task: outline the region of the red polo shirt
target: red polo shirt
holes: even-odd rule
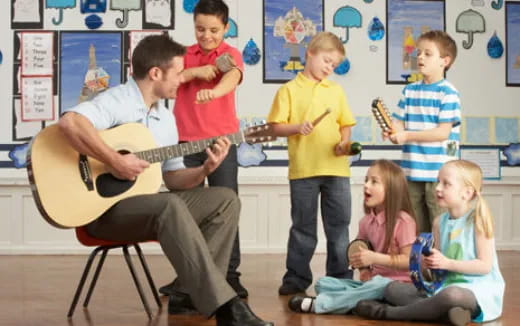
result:
[[[235,92],[234,90],[223,96],[203,104],[196,104],[195,101],[197,92],[202,89],[212,89],[218,84],[222,77],[221,73],[210,82],[199,79],[194,79],[190,82],[181,84],[178,90],[174,108],[174,113],[179,134],[179,140],[184,141],[191,141],[213,137],[237,132],[239,128],[239,122],[236,117],[235,100]],[[214,64],[217,57],[226,52],[232,56],[238,68],[243,72],[243,61],[240,51],[224,42],[222,42],[217,48],[206,54],[202,50],[198,44],[188,47],[184,59],[184,65],[185,69],[210,64]]]

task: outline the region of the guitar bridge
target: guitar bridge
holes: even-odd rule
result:
[[[93,183],[92,179],[89,165],[87,156],[83,154],[80,154],[79,157],[78,166],[81,177],[82,180],[86,187],[88,191],[93,191],[94,189]]]

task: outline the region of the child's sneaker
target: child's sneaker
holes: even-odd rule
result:
[[[471,321],[471,312],[467,309],[465,309],[461,307],[454,307],[449,310],[448,315],[450,321],[452,325],[457,326],[464,326],[470,323]]]
[[[307,296],[299,296],[298,295],[291,297],[292,298],[288,301],[288,305],[291,310],[295,312],[304,313],[310,313],[314,312],[314,302],[316,298],[315,297]]]

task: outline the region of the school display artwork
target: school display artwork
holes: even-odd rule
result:
[[[506,29],[506,86],[520,86],[520,39],[518,36],[520,33],[520,2],[506,2],[505,12],[506,22],[505,21]]]
[[[378,41],[382,39],[384,37],[385,33],[385,28],[383,24],[380,19],[376,16],[375,16],[370,23],[368,27],[368,36],[371,41]]]
[[[520,141],[520,121],[518,117],[495,117],[494,120],[495,137],[493,140],[493,144],[504,144],[515,143]]]
[[[309,41],[315,34],[323,29],[323,0],[301,0],[297,2],[288,0],[264,0],[263,4],[264,12],[264,39],[263,50],[264,52],[263,83],[283,83],[293,78],[296,73],[303,70],[306,47]]]
[[[343,43],[347,43],[349,39],[349,28],[360,28],[362,25],[362,16],[360,12],[356,8],[349,6],[345,6],[338,9],[335,13],[333,17],[333,26],[343,28],[345,29],[345,37],[340,36],[340,38]]]
[[[491,3],[491,7],[496,10],[500,10],[502,7],[504,2],[502,1],[504,0],[493,0]]]
[[[60,94],[60,108],[61,112],[82,102],[91,99],[97,94],[111,87],[119,85],[122,80],[121,68],[122,58],[122,34],[119,32],[62,32],[61,35],[60,69],[61,73]]]
[[[174,0],[144,0],[144,4],[142,20],[142,25],[143,29],[174,29],[175,13],[175,9]],[[122,0],[125,2],[128,0]]]
[[[54,120],[56,116],[54,98],[56,91],[56,78],[55,74],[56,68],[56,32],[48,31],[19,31],[14,34],[13,83],[13,140],[24,140],[28,139],[41,129],[45,122]]]
[[[111,0],[110,7],[111,10],[117,10],[122,11],[122,18],[116,19],[116,26],[120,28],[125,28],[128,24],[129,18],[129,10],[141,10],[141,0]]]
[[[488,145],[492,143],[491,139],[492,133],[492,120],[488,117],[467,116],[467,115],[463,117],[461,141],[467,145]]]
[[[194,9],[199,0],[183,0],[183,9],[188,13],[193,13],[194,11]]]
[[[11,29],[39,29],[43,27],[43,0],[11,0],[12,3],[11,8]]]
[[[386,84],[404,84],[417,81],[422,79],[422,75],[418,73],[417,64],[416,40],[421,34],[430,30],[445,30],[445,4],[444,0],[416,0],[412,1],[400,0],[387,0],[387,71]]]
[[[487,51],[489,56],[494,59],[498,59],[498,58],[502,57],[504,51],[504,47],[501,40],[500,39],[497,35],[496,30],[493,35],[488,42],[487,47]]]
[[[55,25],[59,25],[62,23],[63,19],[63,10],[69,8],[75,8],[76,6],[76,0],[46,0],[46,8],[53,8],[58,9],[58,15],[57,17],[53,17],[52,22]]]
[[[260,60],[261,58],[261,54],[260,50],[257,45],[252,38],[247,42],[242,52],[243,59],[245,63],[249,65],[253,65],[257,64]]]
[[[245,142],[240,144],[237,148],[237,161],[239,166],[243,167],[260,166],[267,158],[267,156],[263,150],[263,146],[261,143],[253,144],[249,144]],[[258,118],[254,117],[250,119],[243,118],[239,120],[240,125],[240,129],[243,130],[253,125],[258,125],[266,123],[263,118]]]
[[[507,159],[507,163],[511,166],[520,165],[520,143],[513,143],[515,144],[511,144],[503,150],[504,154],[505,155]]]

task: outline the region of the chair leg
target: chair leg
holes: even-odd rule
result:
[[[90,268],[94,259],[97,254],[101,249],[99,246],[98,248],[94,249],[90,255],[87,261],[87,263],[82,274],[81,278],[75,293],[73,300],[71,304],[68,312],[67,317],[72,317],[80,295],[86,279],[90,270]]]
[[[159,308],[161,308],[162,304],[159,297],[157,289],[155,285],[152,277],[141,249],[139,245],[140,244],[135,243],[134,247],[137,253],[141,263],[147,279],[156,302]]]
[[[83,305],[83,307],[87,307],[94,289],[97,282],[98,277],[103,266],[108,250],[112,248],[102,247],[104,248],[101,255],[100,259],[98,262],[94,275],[92,279],[85,299]]]
[[[129,253],[127,245],[123,246],[123,250],[126,261],[132,275],[135,284],[142,301],[149,318],[150,319],[152,319],[152,316],[150,308],[146,298],[144,294],[136,273],[132,263]]]

